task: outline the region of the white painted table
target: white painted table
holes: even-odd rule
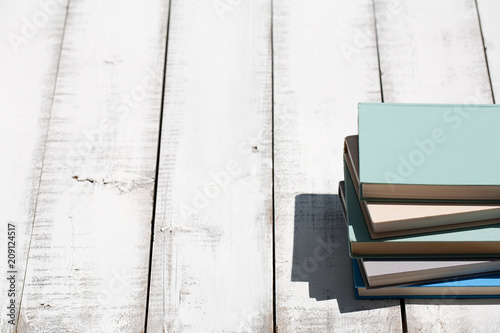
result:
[[[342,143],[344,136],[356,133],[357,102],[493,103],[500,92],[500,4],[494,0],[301,1],[297,0],[148,0],[140,1],[107,0],[0,0],[0,185],[1,247],[5,253],[0,265],[2,275],[15,274],[15,296],[9,296],[10,283],[1,283],[0,332],[273,332],[492,332],[499,328],[499,300],[354,300],[344,224],[336,193],[338,181],[342,179]],[[16,261],[13,269],[7,266],[7,224],[16,228]],[[14,320],[6,315],[13,306]]]

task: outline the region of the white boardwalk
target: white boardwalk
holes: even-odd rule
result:
[[[357,102],[494,103],[500,94],[500,3],[494,0],[317,0],[143,0],[0,0],[0,221],[1,269],[0,332],[492,332],[500,326],[500,300],[355,300],[353,292],[351,265],[347,250],[345,225],[337,198],[337,183],[343,178],[342,145],[344,136],[357,133]],[[8,225],[16,229],[15,265],[8,261]]]

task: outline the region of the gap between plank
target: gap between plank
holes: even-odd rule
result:
[[[380,62],[379,42],[378,39],[377,22],[376,15],[375,0],[372,0],[373,15],[373,19],[375,35],[376,44],[377,56],[378,67],[379,75],[379,81],[381,98],[381,102],[384,103],[384,97],[382,79],[382,74]]]
[[[56,68],[56,72],[54,78],[54,82],[52,92],[46,131],[43,145],[44,145],[39,176],[37,192],[37,196],[34,207],[33,214],[30,237],[26,257],[26,261],[22,287],[20,295],[20,299],[17,319],[16,324],[16,330],[19,323],[21,312],[24,290],[26,283],[26,279],[28,268],[30,255],[31,245],[35,220],[37,214],[38,202],[42,176],[44,167],[48,136],[49,136],[50,125],[51,121],[55,95],[59,74],[61,59],[62,51],[64,44],[66,29],[69,13],[69,9],[71,0],[68,0],[67,3],[65,16],[63,24],[63,30],[61,36],[61,40]]]
[[[154,240],[154,236],[156,217],[156,210],[158,194],[158,184],[160,164],[161,141],[162,137],[163,117],[165,101],[166,75],[168,51],[171,11],[171,4],[173,0],[170,0],[168,4],[168,9],[166,30],[165,43],[164,66],[163,71],[162,94],[161,92],[160,111],[158,133],[158,139],[156,159],[156,164],[155,179],[152,212],[150,238],[150,247],[149,260],[148,277],[146,301],[144,332],[146,333],[147,329],[149,309],[149,304],[151,289],[152,263]]]
[[[400,299],[401,318],[402,324],[402,331],[403,333],[407,333],[408,331],[407,321],[405,303],[405,299]]]
[[[488,77],[489,81],[492,98],[493,104],[496,104],[495,99],[491,76],[489,66],[487,52],[485,43],[484,38],[481,21],[479,10],[479,8],[477,0],[475,0],[475,5],[478,22],[481,38],[485,60]]]
[[[273,333],[277,333],[277,305],[276,298],[277,300],[276,289],[276,248],[275,225],[275,171],[274,146],[275,148],[274,131],[275,128],[274,123],[274,56],[274,0],[270,0],[271,10],[271,33],[270,31],[271,53],[271,141],[272,147],[271,151],[272,181],[272,235],[273,245],[272,249],[273,275]]]

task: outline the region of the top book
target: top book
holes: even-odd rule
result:
[[[500,203],[500,129],[500,105],[467,105],[360,103],[358,107],[359,154],[360,166],[360,196],[362,200],[375,201],[395,200],[400,201],[474,201]]]

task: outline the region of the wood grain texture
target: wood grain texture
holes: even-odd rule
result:
[[[382,17],[381,10],[392,3],[387,1],[375,1],[382,80],[385,102],[477,103],[492,103],[492,98],[475,4],[473,0],[450,1],[401,1],[395,14],[388,19]],[[436,299],[434,300],[406,300],[407,323],[409,332],[484,332],[496,330],[500,323],[498,315],[500,308],[498,300],[470,300]],[[453,296],[453,290],[449,289],[445,294]]]
[[[404,1],[383,0],[375,2],[383,90],[385,102],[452,103],[492,103],[487,70],[474,0]],[[394,7],[393,14],[387,15],[383,8]]]
[[[159,0],[133,2],[92,0],[88,1],[71,1],[65,31],[44,161],[19,322],[19,332],[140,332],[145,328],[145,318],[154,182],[160,119],[162,78],[168,2]]]
[[[271,332],[273,325],[272,200],[271,14],[271,1],[209,1],[179,0],[172,2],[167,62],[167,71],[161,146],[148,325],[149,332]]]
[[[7,322],[12,319],[6,315],[10,299],[15,299],[15,319],[18,317],[32,227],[37,199],[43,157],[52,101],[67,5],[67,1],[60,1],[51,7],[41,7],[37,1],[25,0],[22,1],[0,1],[0,59],[0,122],[0,183],[2,187],[0,194],[0,211],[1,219],[0,242],[3,258],[0,265],[3,280],[7,271],[12,269],[7,267],[7,224],[13,224],[16,228],[16,260],[14,269],[16,273],[15,296],[8,296],[9,283],[2,281],[0,289],[2,314],[0,318],[0,332],[14,332],[17,326]]]
[[[493,0],[477,0],[477,7],[480,19],[485,50],[486,52],[491,82],[496,104],[500,97],[500,33],[499,35],[500,27],[500,20],[498,20],[498,13],[500,13],[500,2]]]
[[[275,1],[273,10],[274,72],[274,158],[275,178],[276,323],[278,332],[399,332],[402,328],[399,300],[362,301],[354,298],[351,261],[348,254],[347,233],[337,195],[338,182],[343,178],[343,137],[357,133],[357,103],[380,101],[379,75],[372,3],[368,1],[324,1],[312,2],[296,1]]]

